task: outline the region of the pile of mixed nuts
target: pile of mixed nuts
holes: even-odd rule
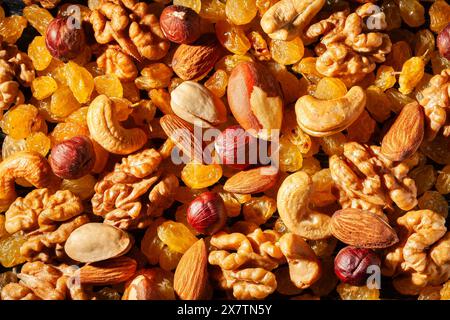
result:
[[[450,4],[445,0],[156,0],[90,0],[86,1],[24,0],[20,3],[5,1],[0,10],[0,117],[1,139],[0,186],[0,300],[41,300],[278,299],[325,299],[362,300],[394,299],[450,300],[450,234],[447,230],[450,187]]]

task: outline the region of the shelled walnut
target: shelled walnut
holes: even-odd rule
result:
[[[88,216],[83,213],[83,206],[80,198],[68,190],[60,190],[52,194],[47,188],[33,190],[23,198],[19,197],[12,203],[5,215],[5,229],[11,234],[19,231],[23,231],[27,233],[27,239],[20,249],[20,254],[29,260],[39,260],[47,262],[55,258],[64,258],[63,245],[73,230],[90,221]]]
[[[26,53],[19,51],[16,45],[12,45],[5,42],[0,35],[0,112],[7,109],[13,105],[24,103],[24,96],[20,88],[20,84],[27,87],[30,86],[35,77],[35,73],[32,62]]]
[[[319,56],[316,63],[317,71],[325,76],[341,78],[347,85],[352,85],[361,80],[369,73],[375,69],[377,63],[381,63],[385,61],[386,55],[390,53],[392,44],[388,35],[384,33],[380,32],[386,28],[385,16],[383,12],[375,13],[378,10],[373,9],[373,4],[368,3],[357,8],[355,12],[349,13],[347,10],[334,13],[328,18],[311,25],[305,32],[304,39],[308,42],[313,42],[321,36],[320,42],[315,48],[315,52]]]
[[[170,44],[166,39],[160,27],[159,20],[156,14],[147,2],[139,2],[135,0],[107,0],[101,2],[100,6],[91,12],[90,20],[94,30],[96,41],[101,44],[113,43],[114,42],[118,43],[122,50],[140,62],[143,58],[151,60],[157,60],[165,56],[169,50]]]
[[[411,158],[399,163],[394,163],[383,156],[378,146],[370,146],[364,145],[354,142],[349,142],[344,145],[344,152],[342,156],[334,155],[330,158],[330,168],[332,177],[336,184],[340,193],[340,197],[339,201],[343,208],[355,208],[368,210],[381,215],[384,217],[383,209],[391,210],[394,203],[403,210],[409,210],[415,207],[417,203],[417,191],[414,180],[407,176],[410,169],[419,163],[417,154],[413,155]]]
[[[173,202],[174,194],[178,187],[179,183],[177,177],[172,174],[163,174],[162,170],[157,170],[162,160],[161,156],[155,149],[148,149],[124,158],[120,164],[116,164],[114,170],[97,183],[95,187],[96,192],[92,199],[92,206],[94,214],[101,216],[105,219],[104,222],[123,229],[146,228],[154,218],[161,216],[164,210],[171,206]]]

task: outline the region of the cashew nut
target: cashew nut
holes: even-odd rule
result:
[[[323,239],[331,236],[330,225],[330,216],[309,209],[309,204],[313,187],[312,180],[309,175],[303,172],[297,172],[290,175],[284,180],[279,189],[277,196],[277,206],[279,214],[283,222],[290,231],[300,236],[309,240],[314,240]]]
[[[291,280],[297,288],[303,289],[307,288],[319,279],[321,275],[321,265],[315,253],[309,245],[304,240],[301,236],[290,233],[286,233],[280,238],[279,243],[280,248],[287,260],[289,265],[289,271]]]
[[[117,113],[116,103],[104,95],[100,95],[91,102],[88,111],[87,118],[87,122],[91,137],[105,149],[112,153],[123,155],[129,154],[141,148],[147,141],[146,133],[142,129],[136,128],[128,129],[124,128],[120,125]]]
[[[322,8],[325,4],[325,0],[281,0],[275,4],[265,13],[261,19],[261,27],[272,39],[283,40],[290,40],[300,35],[301,31],[308,25],[315,16]]]
[[[227,114],[226,107],[220,99],[216,97],[204,86],[194,81],[185,81],[171,92],[171,106],[174,113],[184,120],[190,123],[203,128],[208,128],[223,123],[227,120]]]
[[[302,130],[311,135],[317,137],[330,136],[347,128],[359,117],[364,110],[366,102],[366,95],[364,89],[358,86],[354,86],[349,90],[345,96],[339,98],[328,100],[321,100],[309,95],[299,98],[296,103],[295,110],[298,123]]]
[[[29,182],[33,186],[37,188],[47,188],[55,190],[59,187],[60,181],[61,180],[54,175],[46,158],[36,152],[31,152],[21,151],[12,155],[0,163],[0,212],[5,212],[17,197],[15,189],[15,180],[18,178],[22,178]]]

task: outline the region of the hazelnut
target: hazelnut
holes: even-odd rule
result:
[[[47,28],[45,40],[47,48],[52,56],[65,62],[78,56],[82,52],[86,45],[84,30],[79,20],[75,20],[75,16],[60,16],[51,21]]]
[[[64,141],[52,148],[50,158],[50,164],[53,171],[58,177],[65,179],[78,179],[89,173],[94,166],[96,158],[92,141],[87,136],[77,136]]]
[[[222,163],[235,169],[242,170],[246,169],[251,164],[249,154],[257,151],[257,139],[252,136],[239,125],[235,125],[225,129],[215,140],[215,149]]]
[[[220,230],[225,224],[227,215],[224,203],[221,197],[217,193],[211,192],[204,192],[194,199],[190,204],[187,210],[187,221],[194,229],[200,233],[211,235]]]
[[[354,285],[364,285],[370,274],[367,271],[368,267],[375,265],[379,267],[381,264],[379,257],[370,249],[347,246],[340,251],[335,258],[334,265],[335,273],[342,282]]]
[[[450,60],[450,22],[439,34],[437,38],[437,47],[438,45],[440,55],[444,57],[449,60]]]
[[[195,11],[187,7],[175,5],[171,5],[164,9],[160,17],[160,25],[163,32],[167,39],[178,44],[188,44],[197,40],[200,36],[200,17]]]

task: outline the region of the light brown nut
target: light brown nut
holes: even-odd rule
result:
[[[275,4],[265,13],[261,19],[261,27],[272,39],[283,40],[289,40],[300,35],[303,30],[320,10],[324,5],[326,1],[324,0],[281,0]]]
[[[302,130],[313,136],[320,137],[332,135],[349,127],[361,114],[364,110],[366,102],[366,95],[363,88],[354,85],[343,97],[330,100],[321,100],[309,95],[299,98],[296,103],[295,108],[298,123]]]
[[[184,120],[199,127],[205,128],[209,128],[220,124],[226,122],[227,118],[227,111],[225,106],[221,100],[213,95],[208,89],[201,84],[193,81],[186,81],[182,83],[171,92],[171,106],[174,113]]]
[[[75,273],[81,284],[92,285],[109,285],[118,284],[126,281],[132,277],[135,274],[137,266],[137,262],[133,259],[128,257],[120,257],[84,265]]]
[[[262,268],[248,268],[241,270],[234,271],[228,270],[224,270],[223,273],[225,279],[225,283],[227,288],[233,289],[233,296],[238,299],[263,299],[274,292],[277,286],[276,276],[271,272]]]
[[[389,159],[393,161],[402,161],[413,155],[418,149],[424,137],[424,114],[421,106],[417,102],[413,102],[403,107],[403,108],[394,123],[384,137],[381,146],[381,152]]]
[[[224,190],[228,192],[240,194],[249,194],[262,192],[271,188],[277,182],[278,178],[279,171],[274,167],[269,166],[261,167],[239,172],[234,175],[227,180],[224,185]]]
[[[164,270],[160,268],[152,268],[150,269],[142,269],[136,272],[133,278],[125,283],[125,290],[121,300],[174,300],[176,299],[173,287],[173,280],[174,276],[172,272]]]
[[[200,78],[212,70],[212,69],[219,58],[222,51],[220,45],[215,37],[205,36],[194,44],[181,44],[176,50],[172,59],[172,67],[175,73],[183,80],[194,80]]]
[[[99,68],[103,70],[107,74],[114,74],[122,81],[127,82],[134,81],[138,74],[138,71],[131,57],[130,57],[118,48],[111,46],[106,49],[104,53],[100,55],[97,59],[97,64]]]
[[[138,150],[147,142],[147,137],[144,131],[138,128],[126,129],[120,125],[117,113],[116,103],[104,95],[100,95],[91,102],[88,111],[87,118],[87,122],[92,139],[93,139],[109,152],[124,155],[126,155]]]
[[[36,152],[20,151],[4,160],[0,164],[0,212],[6,211],[12,202],[16,199],[17,195],[15,189],[15,180],[19,178],[23,178],[36,188],[43,188],[47,187],[52,190],[56,190],[60,184],[61,180],[54,175],[46,158]]]
[[[328,215],[309,209],[309,204],[313,190],[313,182],[309,175],[304,172],[297,172],[288,176],[283,182],[278,190],[277,199],[277,206],[279,214],[283,222],[290,231],[307,239],[312,240],[323,239],[331,236],[330,225],[330,218]]]
[[[129,234],[122,230],[103,223],[88,223],[78,228],[71,233],[65,244],[64,248],[67,255],[74,260],[85,263],[91,263],[117,257],[123,255],[128,252],[131,248],[133,241]]]
[[[287,260],[289,265],[289,271],[291,280],[299,289],[305,289],[309,287],[321,277],[321,265],[315,253],[307,243],[303,239],[301,236],[291,233],[286,233],[280,238],[279,243],[280,248]]]
[[[174,275],[174,289],[178,296],[183,300],[196,300],[205,298],[208,282],[208,274],[207,270],[208,262],[208,255],[205,243],[203,239],[200,239],[186,251],[179,262]]]
[[[358,247],[375,249],[378,248],[386,248],[393,245],[399,241],[398,237],[394,229],[380,216],[372,212],[358,209],[346,208],[335,212],[331,219],[330,228],[333,235],[338,239],[346,244]]]
[[[277,134],[281,127],[283,116],[283,102],[281,90],[278,82],[267,68],[261,64],[254,62],[240,62],[233,70],[229,78],[227,93],[228,102],[232,113],[240,125],[251,134],[256,137],[266,140],[271,140],[271,134]]]
[[[176,145],[183,153],[186,156],[192,161],[202,162],[203,146],[202,141],[197,138],[194,134],[194,128],[191,124],[175,115],[168,114],[160,118],[160,123],[163,130],[166,134]]]

